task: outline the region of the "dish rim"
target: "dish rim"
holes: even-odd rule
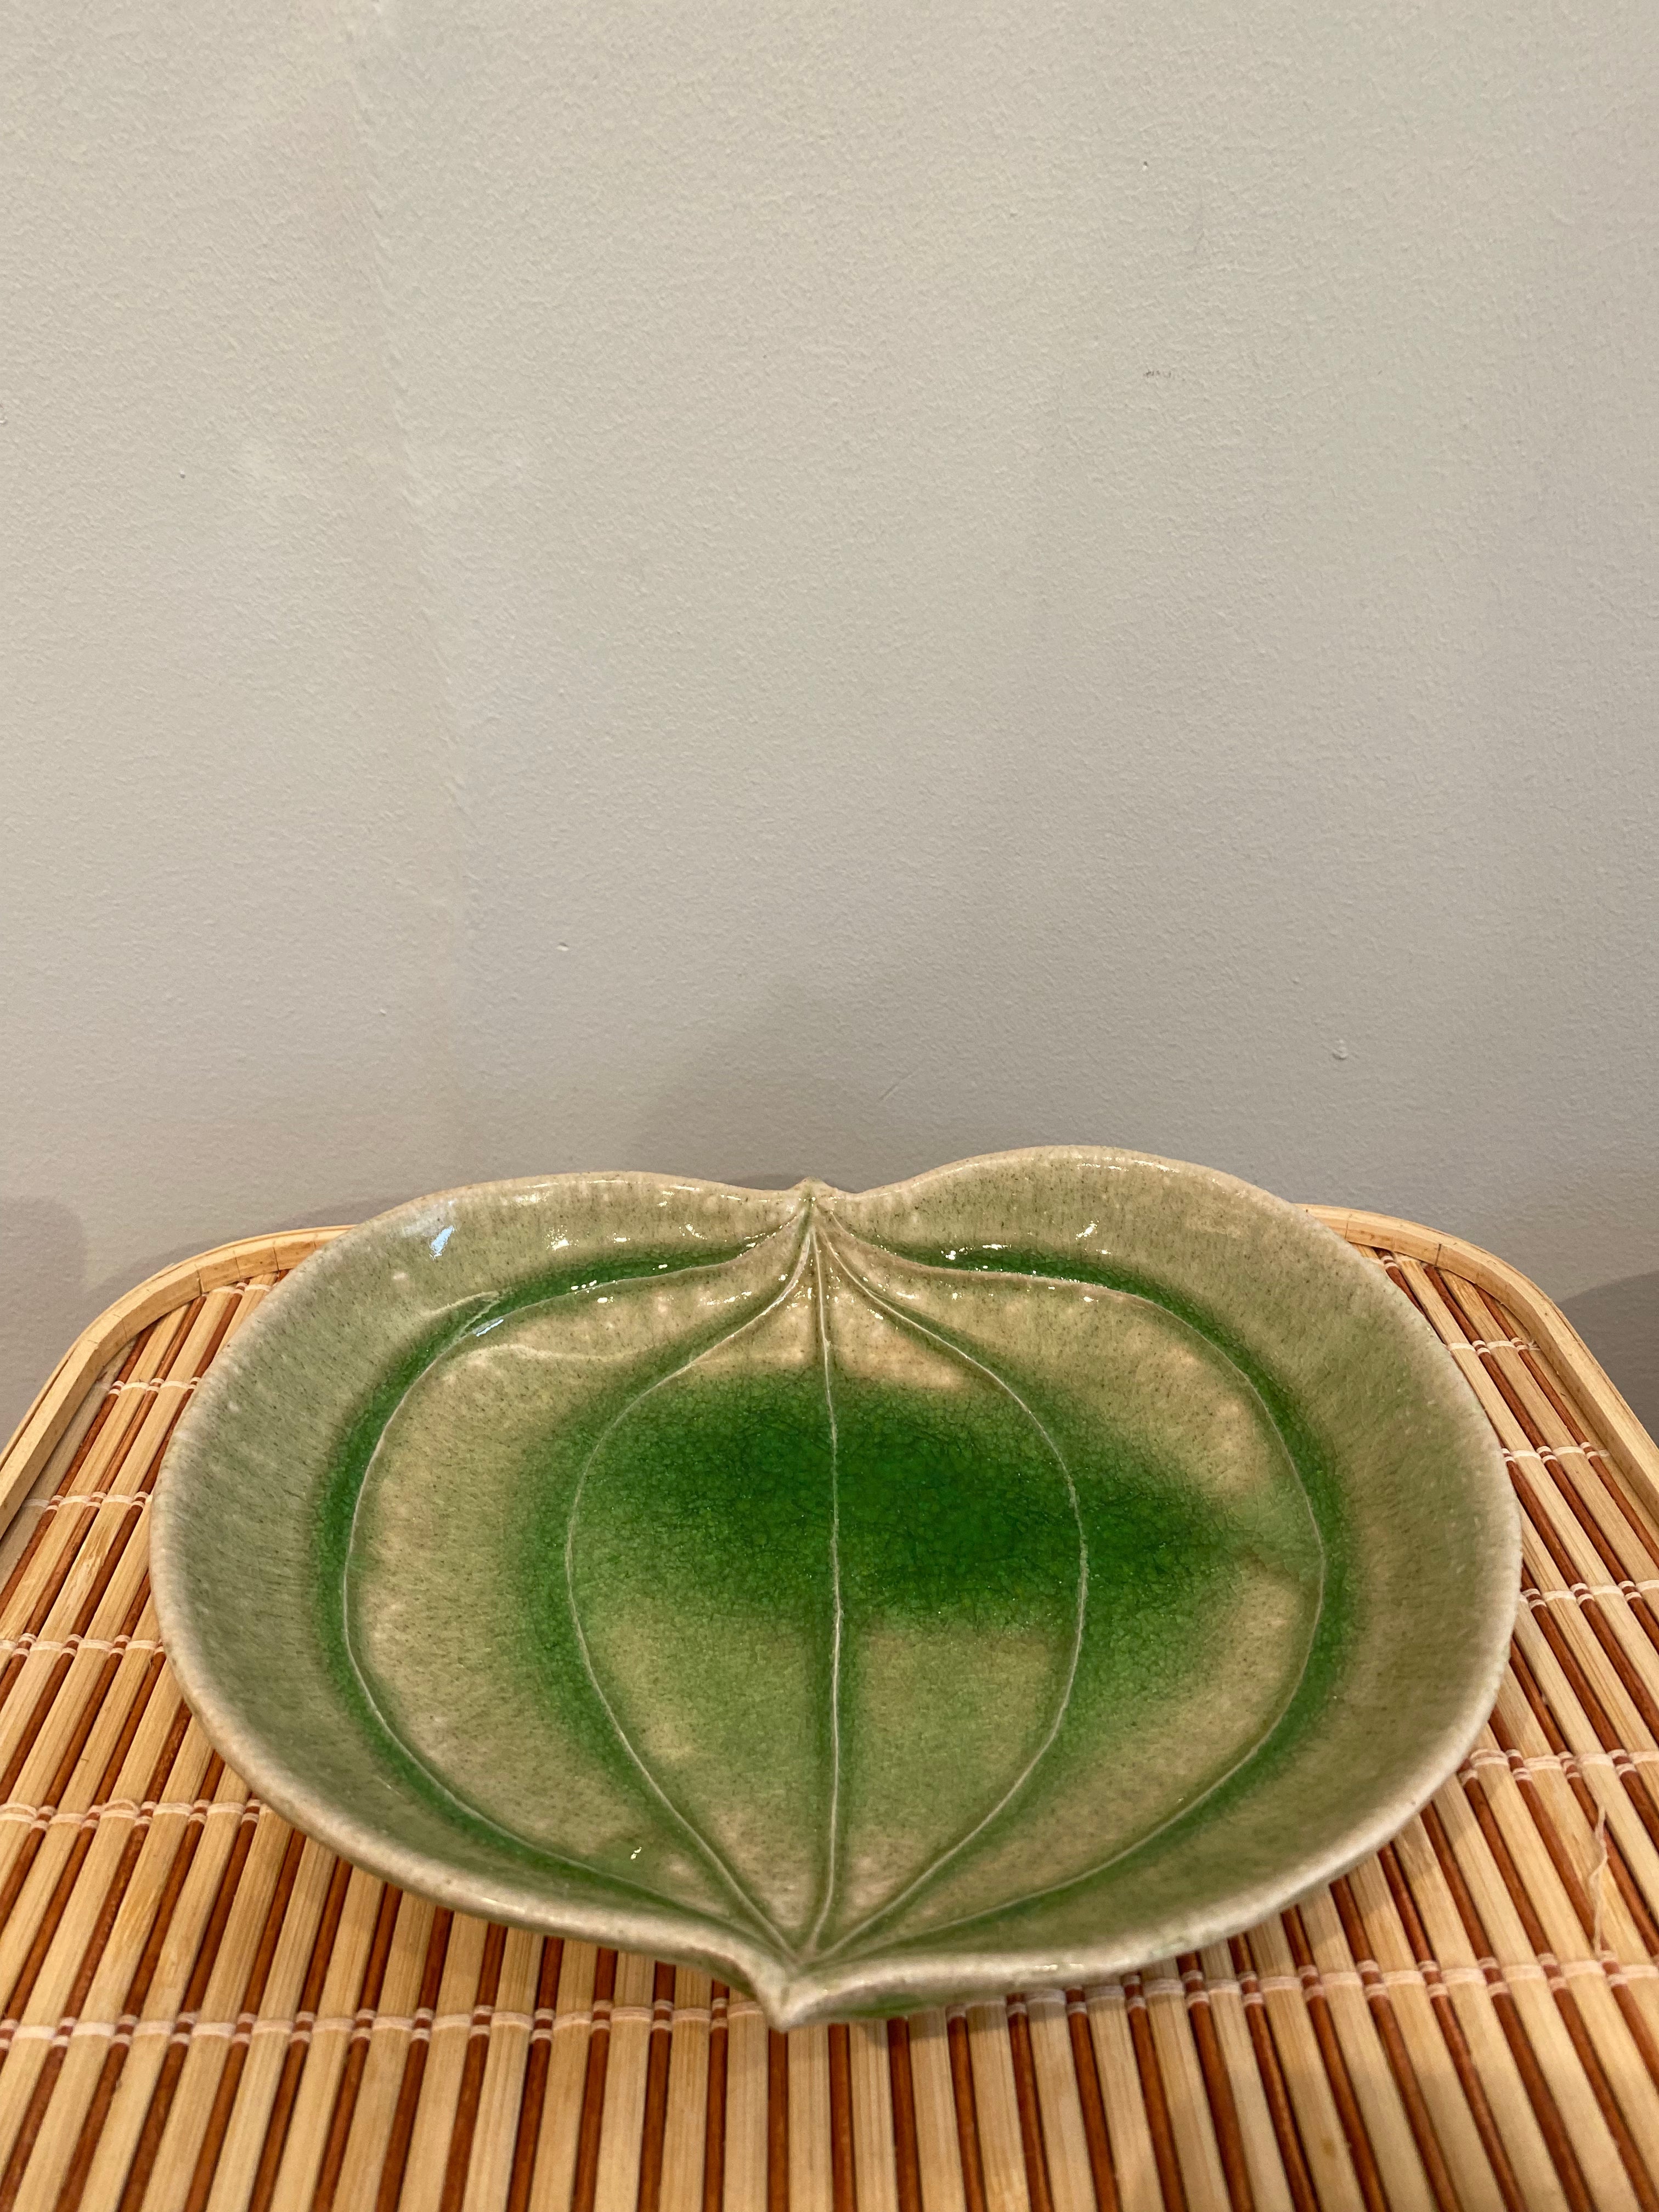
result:
[[[1421,1746],[1407,1773],[1322,1848],[1287,1851],[1273,1875],[1237,1885],[1199,1911],[1181,1909],[1070,1952],[1064,1960],[994,1942],[975,1954],[874,1954],[826,1973],[791,1968],[732,1930],[699,1942],[691,1911],[592,1904],[552,1895],[546,1878],[486,1880],[373,1825],[311,1783],[220,1688],[197,1632],[179,1553],[185,1538],[172,1468],[190,1461],[238,1370],[283,1324],[287,1285],[320,1267],[349,1265],[353,1251],[446,1203],[595,1183],[611,1173],[632,1181],[694,1183],[702,1192],[781,1200],[790,1192],[635,1170],[590,1170],[469,1183],[411,1199],[334,1237],[267,1296],[213,1364],[169,1443],[151,1512],[150,1572],[163,1644],[185,1698],[225,1761],[280,1815],[354,1864],[451,1908],[573,1939],[693,1962],[749,1988],[779,2028],[852,2014],[894,2014],[985,1990],[1103,1981],[1173,1951],[1200,1948],[1256,1923],[1349,1870],[1395,1836],[1462,1763],[1488,1717],[1503,1678],[1520,1588],[1520,1516],[1497,1440],[1465,1377],[1425,1320],[1389,1287],[1402,1341],[1414,1341],[1442,1377],[1457,1376],[1473,1454],[1486,1458],[1506,1510],[1480,1564],[1487,1654],[1485,1667],[1471,1670],[1454,1712]],[[962,1170],[1076,1157],[1109,1164],[1174,1170],[1288,1217],[1337,1264],[1375,1282],[1374,1266],[1316,1215],[1226,1172],[1126,1148],[1054,1145],[970,1156],[851,1197],[900,1192]]]

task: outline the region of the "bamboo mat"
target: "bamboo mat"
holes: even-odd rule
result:
[[[352,1869],[286,1826],[214,1754],[173,1686],[147,1585],[147,1507],[165,1444],[191,1389],[284,1269],[333,1231],[227,1248],[141,1286],[67,1354],[0,1468],[0,2205],[7,2212],[1308,2212],[1308,2208],[1659,2212],[1659,1455],[1554,1307],[1492,1256],[1387,1218],[1324,1212],[1420,1308],[1451,1348],[1501,1439],[1525,1517],[1523,1583],[1510,1669],[1490,1724],[1462,1770],[1389,1847],[1340,1881],[1243,1936],[1087,1990],[1044,1990],[899,2021],[769,2033],[754,2003],[696,1972],[452,1915]]]

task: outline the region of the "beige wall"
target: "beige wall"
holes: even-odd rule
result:
[[[1656,360],[1659,358],[1659,20],[1648,0],[1404,9],[1376,0],[1127,4],[529,6],[525,0],[191,0],[111,11],[24,3],[4,29],[0,589],[4,634],[3,1419],[80,1319],[161,1257],[274,1224],[343,1217],[457,1179],[610,1163],[866,1182],[974,1150],[1052,1137],[1123,1141],[1226,1165],[1283,1190],[1413,1212],[1494,1244],[1565,1294],[1659,1260]]]

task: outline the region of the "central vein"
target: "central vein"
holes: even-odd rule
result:
[[[812,1279],[811,1299],[815,1314],[829,1429],[830,1507],[830,1553],[832,1613],[830,1685],[830,1779],[827,1862],[823,1901],[805,1942],[809,1954],[814,1948],[831,1909],[838,1874],[839,1815],[842,1743],[841,1691],[843,1620],[840,1547],[838,1436],[833,1379],[833,1362],[823,1249],[814,1218],[810,1218],[807,1230]]]

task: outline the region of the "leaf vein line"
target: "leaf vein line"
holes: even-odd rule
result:
[[[842,1747],[841,1687],[844,1621],[840,1548],[839,1443],[832,1375],[833,1361],[823,1259],[815,1224],[808,1227],[814,1274],[814,1293],[830,1439],[830,1543],[832,1608],[832,1639],[830,1675],[831,1765],[825,1884],[822,1904],[805,1940],[805,1950],[810,1956],[830,1911],[838,1876]]]
[[[1036,1429],[1060,1472],[1078,1534],[1079,1579],[1075,1626],[1066,1678],[1049,1728],[1026,1765],[1002,1796],[977,1822],[892,1897],[846,1933],[821,1956],[830,1959],[903,1905],[990,1826],[1023,1790],[1055,1741],[1071,1703],[1079,1669],[1086,1621],[1090,1557],[1077,1489],[1070,1468],[1044,1423],[1017,1389],[986,1362],[885,1299],[830,1246],[831,1255],[858,1283],[862,1293],[890,1320],[920,1335],[981,1372],[1015,1403]]]
[[[582,1499],[594,1462],[615,1429],[648,1398],[684,1374],[714,1349],[724,1348],[783,1305],[799,1287],[811,1250],[810,1231],[781,1288],[772,1299],[711,1346],[706,1346],[667,1374],[659,1377],[620,1409],[601,1431],[584,1462],[572,1498],[565,1544],[565,1573],[568,1602],[581,1661],[589,1682],[617,1737],[651,1792],[699,1849],[745,1909],[772,1939],[781,1957],[792,1956],[792,1949],[769,1915],[752,1897],[719,1850],[662,1789],[629,1735],[599,1680],[575,1595],[574,1558],[577,1524]]]

